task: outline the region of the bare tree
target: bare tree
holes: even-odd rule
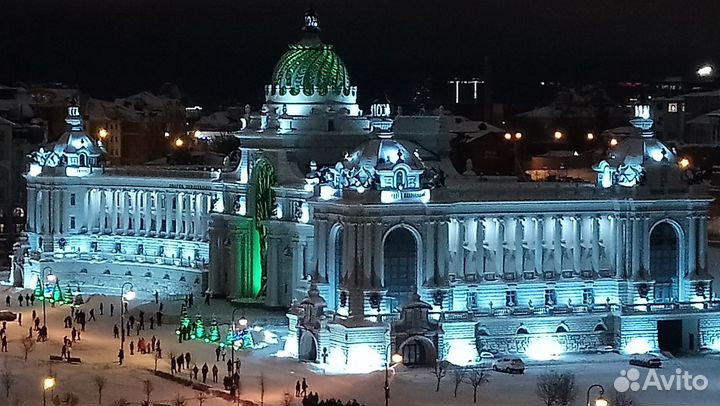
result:
[[[27,361],[29,353],[33,351],[35,348],[35,341],[33,338],[29,337],[25,337],[22,342],[24,351],[24,361]]]
[[[453,368],[454,388],[454,395],[455,399],[457,396],[457,392],[460,384],[464,381],[466,373],[466,367],[456,366]]]
[[[172,402],[172,406],[185,406],[186,402],[185,398],[181,395],[178,392]]]
[[[261,371],[260,378],[259,376],[260,388],[260,406],[264,406],[264,402],[265,384],[265,380],[264,371]]]
[[[566,373],[547,373],[539,376],[537,380],[536,393],[546,406],[551,406],[555,404],[562,406],[567,406],[571,404],[577,396],[578,389],[575,383],[575,378],[574,374]]]
[[[624,392],[617,392],[613,395],[611,404],[614,406],[633,406],[633,405],[637,406],[634,402],[631,396]]]
[[[431,369],[431,374],[435,377],[436,381],[436,392],[439,392],[440,383],[443,378],[447,375],[448,363],[447,361],[441,361],[436,359],[432,371]]]
[[[490,373],[490,371],[484,368],[474,367],[476,368],[468,368],[466,375],[466,382],[473,387],[473,403],[477,403],[477,392],[480,386],[488,382]]]
[[[5,359],[5,366],[3,370],[0,374],[0,382],[5,390],[6,398],[9,398],[10,392],[12,388],[16,382],[16,378],[14,374],[10,370],[7,365],[7,359]]]
[[[96,387],[98,391],[98,404],[101,405],[102,403],[102,394],[103,390],[106,385],[107,381],[106,377],[102,375],[96,375],[94,378],[94,382]]]
[[[143,389],[146,396],[146,401],[149,406],[150,403],[150,399],[151,395],[154,390],[154,386],[152,381],[150,379],[146,379],[144,380],[143,381]]]

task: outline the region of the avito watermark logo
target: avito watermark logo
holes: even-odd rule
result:
[[[615,379],[614,383],[614,387],[618,392],[637,391],[644,391],[650,389],[654,389],[660,391],[703,391],[709,386],[708,378],[703,375],[692,375],[688,371],[684,371],[679,368],[675,370],[675,374],[660,373],[654,369],[649,369],[644,379],[641,379],[641,375],[640,370],[633,368],[620,371],[620,376]]]

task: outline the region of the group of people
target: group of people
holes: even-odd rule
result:
[[[27,307],[28,306],[34,306],[35,297],[34,293],[27,294],[23,295],[22,293],[18,295],[17,301],[19,305],[19,307],[23,307],[23,302],[25,302]],[[11,304],[12,299],[10,295],[6,295],[6,305],[7,307],[11,307],[12,303]]]
[[[303,396],[302,403],[303,406],[365,406],[354,400],[343,403],[342,400],[333,398],[324,400],[320,400],[318,393],[313,393],[311,392],[305,396]]]

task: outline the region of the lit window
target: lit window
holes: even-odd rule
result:
[[[21,218],[25,216],[25,213],[23,208],[18,207],[14,209],[14,216],[17,217]]]
[[[517,304],[517,292],[514,290],[510,290],[506,291],[506,306],[509,307],[516,306]]]
[[[676,103],[668,103],[668,112],[674,113],[678,111],[678,104]]]
[[[5,224],[0,223],[0,233],[4,233],[5,225]]]

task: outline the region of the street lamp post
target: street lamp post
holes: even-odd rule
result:
[[[52,271],[53,270],[49,267],[45,267],[41,269],[41,278],[42,298],[38,298],[42,300],[43,306],[43,325],[46,329],[47,331],[46,322],[46,300],[45,296],[46,286],[46,280],[45,271],[49,269],[51,273]],[[50,275],[48,275],[48,278],[50,278]]]
[[[385,381],[384,385],[385,397],[385,406],[389,405],[390,390],[389,381],[389,373],[390,361],[396,364],[402,362],[402,357],[400,354],[394,353],[391,358],[389,354],[392,343],[391,341],[386,347],[385,360],[386,360],[385,373]]]
[[[125,301],[133,300],[134,296],[134,291],[128,291],[126,296],[125,290],[125,286],[129,286],[132,290],[133,284],[129,282],[124,282],[121,286],[121,308],[120,312],[121,320],[121,348],[124,353],[125,333],[125,324],[124,317]]]
[[[235,351],[234,338],[235,328],[234,330],[235,322],[235,312],[240,308],[234,308],[231,314],[231,321],[230,326],[233,330],[233,335],[232,333],[233,338],[231,342],[231,353],[232,371],[235,372]],[[247,325],[247,320],[243,315],[240,320],[237,321],[241,328],[245,328]]]
[[[599,395],[594,402],[594,406],[608,406],[609,402],[602,396],[604,393],[604,387],[599,384],[594,384],[587,388],[586,406],[593,406],[590,402],[590,393],[593,388],[599,388]]]
[[[47,390],[52,389],[55,385],[55,378],[51,376],[52,377],[46,377],[43,381],[43,406],[46,406],[46,394]]]

